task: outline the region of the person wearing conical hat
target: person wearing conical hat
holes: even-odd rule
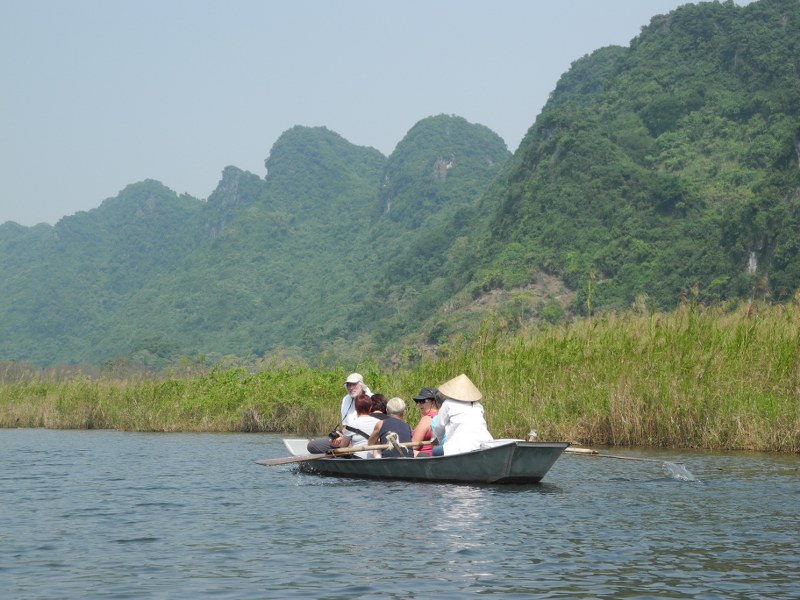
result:
[[[438,387],[438,396],[442,402],[432,434],[439,440],[444,440],[443,444],[434,448],[433,455],[448,455],[468,452],[479,449],[482,443],[491,442],[493,438],[488,429],[484,416],[484,410],[481,403],[482,394],[464,373],[446,382]]]

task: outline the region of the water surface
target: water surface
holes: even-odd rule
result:
[[[272,435],[142,434],[107,431],[19,430],[0,430],[0,589],[6,598],[410,598],[462,598],[466,595],[501,595],[505,598],[800,598],[800,457],[780,455],[621,451],[612,452],[676,464],[563,455],[539,485],[485,486],[349,480],[301,474],[292,466],[262,467],[253,461],[286,455],[280,437]]]

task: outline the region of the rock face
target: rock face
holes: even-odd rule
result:
[[[232,166],[228,166],[223,170],[222,177],[217,187],[208,199],[207,206],[206,226],[209,237],[214,238],[246,207],[260,199],[265,189],[265,181],[255,175]]]
[[[455,164],[455,160],[452,155],[447,157],[438,157],[434,164],[433,173],[434,179],[438,182],[442,183],[446,181],[448,172]]]

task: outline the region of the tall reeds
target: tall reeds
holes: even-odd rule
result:
[[[552,326],[509,339],[486,337],[483,343],[464,353],[462,366],[471,370],[488,399],[486,406],[494,433],[518,437],[531,426],[544,436],[607,445],[774,450],[800,452],[800,306],[750,305],[733,312],[682,304],[674,313],[606,315],[580,321],[567,326]]]
[[[749,304],[732,311],[687,304],[670,313],[636,312],[596,316],[564,325],[542,325],[510,336],[496,332],[487,322],[476,339],[456,341],[435,360],[426,360],[414,367],[387,371],[368,365],[352,367],[363,372],[372,390],[409,399],[421,386],[435,386],[464,371],[484,393],[487,419],[495,437],[522,437],[533,427],[542,439],[562,439],[593,445],[672,447],[800,452],[800,304],[785,305]],[[267,431],[315,435],[328,432],[337,422],[345,370],[280,367],[251,372],[241,369],[215,370],[200,376],[121,380],[76,376],[51,380],[44,376],[15,377],[0,384],[0,427],[103,428],[144,431]],[[408,421],[418,419],[412,401]]]

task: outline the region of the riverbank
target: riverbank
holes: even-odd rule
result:
[[[359,364],[345,369],[281,368],[250,373],[242,369],[217,370],[199,376],[117,379],[77,376],[62,380],[35,371],[0,383],[0,427],[39,427],[69,429],[116,429],[130,431],[231,431],[318,434],[329,431],[337,421],[344,378],[349,370],[360,370],[373,391],[410,399],[421,386],[434,386],[464,371],[483,392],[489,426],[495,437],[524,437],[533,427],[541,440],[567,440],[588,445],[751,450],[800,453],[800,305],[796,302],[785,305],[750,304],[733,311],[685,304],[672,313],[629,313],[581,319],[568,325],[541,326],[509,336],[496,333],[488,325],[477,339],[453,344],[435,360],[425,360],[415,367],[389,371]],[[407,418],[413,423],[419,417],[413,405]]]

